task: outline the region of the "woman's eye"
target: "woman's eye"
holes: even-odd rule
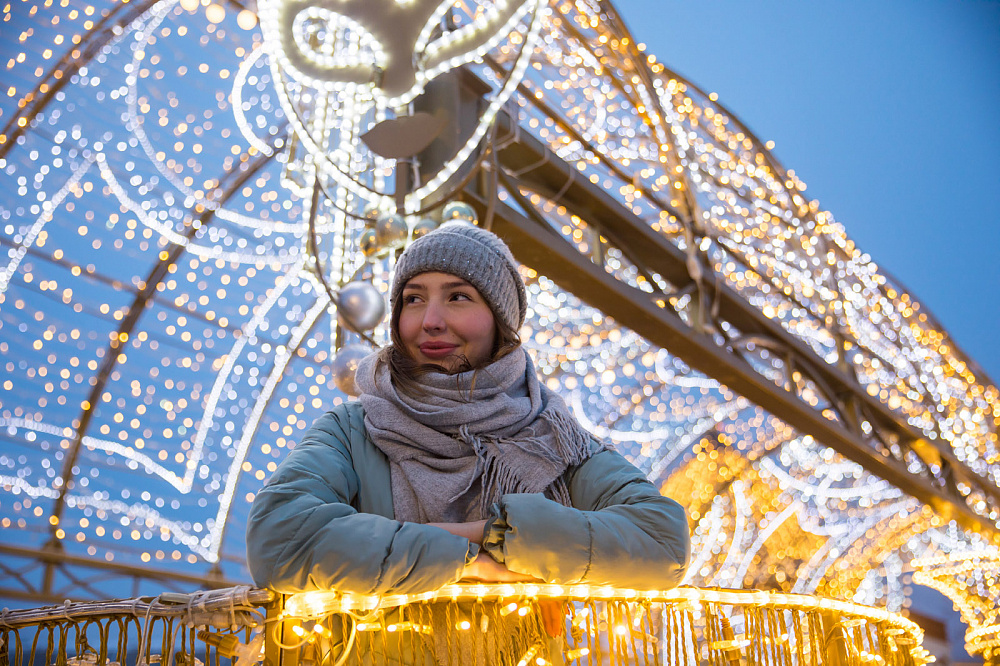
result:
[[[459,292],[455,292],[457,293],[452,294],[452,300],[472,300],[471,296],[465,293]]]
[[[403,304],[406,305],[418,302],[420,298],[416,295],[411,294],[409,295],[403,295]]]

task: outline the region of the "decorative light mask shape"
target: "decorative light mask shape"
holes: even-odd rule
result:
[[[353,90],[359,97],[371,96],[382,107],[397,107],[408,103],[422,91],[426,83],[440,73],[473,61],[497,45],[537,4],[529,0],[497,0],[491,3],[479,3],[479,11],[474,21],[452,32],[441,31],[442,22],[455,2],[450,0],[267,0],[261,2],[261,27],[272,54],[282,61],[283,70],[300,83],[313,88]]]
[[[517,54],[513,67],[479,119],[479,127],[456,155],[409,196],[415,203],[448,179],[469,156],[520,81],[540,31],[541,0],[482,0],[460,3],[451,0],[259,0],[259,15],[266,53],[270,59],[282,105],[297,138],[326,176],[370,204],[386,205],[393,199],[373,174],[393,165],[392,159],[382,164],[375,155],[365,165],[359,155],[368,155],[367,149],[359,143],[361,135],[378,123],[408,116],[407,105],[424,91],[426,84],[442,73],[478,61],[490,51],[508,40]],[[460,10],[464,25],[448,26],[451,13]],[[258,54],[244,62],[244,70],[253,64]]]

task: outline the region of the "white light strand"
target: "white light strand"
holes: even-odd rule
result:
[[[531,25],[525,37],[523,46],[506,84],[490,103],[472,135],[456,156],[440,169],[438,173],[423,186],[406,196],[406,211],[414,211],[419,209],[422,201],[443,185],[471,155],[491,126],[497,114],[515,92],[522,79],[538,40],[542,24],[549,14],[547,8],[541,8],[541,0],[529,0],[530,5],[534,6]]]
[[[725,496],[719,495],[713,499],[711,507],[703,519],[698,525],[697,529],[702,530],[707,524],[708,532],[702,539],[697,531],[692,535],[691,544],[691,552],[694,558],[689,565],[681,582],[682,585],[690,584],[691,579],[702,576],[702,570],[713,556],[713,545],[724,542],[723,528],[723,518],[726,512],[724,505],[728,502]]]
[[[219,509],[207,545],[211,556],[208,561],[217,562],[222,536],[239,479],[243,463],[255,436],[260,421],[273,393],[283,378],[284,372],[293,354],[292,350],[298,347],[319,316],[326,312],[330,302],[329,296],[324,292],[320,292],[320,296],[299,325],[293,330],[287,346],[280,347],[271,372],[255,403],[243,429],[240,441],[226,477],[226,486],[220,497]]]
[[[72,174],[62,188],[51,198],[42,203],[42,211],[17,247],[7,252],[11,259],[0,275],[0,295],[4,294],[9,286],[13,276],[24,257],[37,239],[47,223],[52,220],[55,210],[72,191],[94,163],[97,154],[92,153]]]
[[[96,157],[101,175],[115,196],[123,206],[135,214],[141,223],[173,244],[184,247],[186,251],[202,259],[217,260],[239,264],[258,264],[262,262],[274,266],[286,266],[298,260],[300,252],[295,251],[287,251],[276,254],[248,254],[223,250],[220,246],[204,246],[191,241],[184,235],[176,231],[169,223],[161,222],[154,217],[139,203],[131,199],[116,179],[104,153],[98,153]]]
[[[749,571],[754,557],[761,549],[767,541],[783,523],[804,508],[804,504],[797,500],[793,500],[776,516],[770,518],[766,527],[760,529],[752,545],[745,552],[738,568],[732,580],[732,584],[736,586],[742,586],[742,581]],[[729,552],[737,551],[738,545]]]
[[[675,459],[682,453],[686,451],[697,441],[713,429],[720,423],[733,418],[741,411],[750,406],[750,402],[741,396],[731,401],[725,403],[710,417],[699,421],[691,427],[691,431],[686,433],[673,444],[670,450],[666,452],[651,465],[650,478],[659,478]]]
[[[232,101],[232,107],[237,125],[242,135],[248,142],[252,146],[265,155],[272,156],[273,150],[269,145],[256,136],[246,119],[243,107],[242,89],[245,84],[249,71],[267,51],[262,47],[256,46],[240,65],[234,78],[231,95]]]
[[[303,254],[298,263],[290,270],[282,275],[273,288],[269,290],[266,300],[255,309],[252,318],[241,327],[240,335],[236,337],[232,347],[225,356],[225,360],[217,375],[205,404],[205,408],[199,422],[199,426],[192,440],[192,459],[201,461],[208,434],[215,422],[215,415],[218,403],[223,392],[229,384],[229,380],[233,369],[242,356],[244,348],[256,339],[256,333],[263,322],[267,320],[270,311],[289,287],[302,273],[307,257]],[[194,469],[189,467],[184,481],[189,486],[193,483]]]
[[[730,575],[726,578],[726,573],[733,564],[734,559],[738,557],[744,550],[743,544],[745,536],[749,531],[749,517],[753,514],[749,502],[743,491],[743,482],[737,478],[730,486],[735,510],[733,535],[723,563],[716,570],[708,585],[739,588],[743,586],[741,575]]]
[[[797,578],[792,589],[792,593],[813,593],[819,584],[825,577],[829,568],[834,565],[844,549],[863,537],[866,532],[876,526],[883,520],[895,514],[917,511],[914,500],[904,500],[880,508],[864,516],[852,524],[844,524],[845,531],[841,536],[829,538],[811,557],[802,570],[810,574]]]

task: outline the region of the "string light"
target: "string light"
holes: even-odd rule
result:
[[[406,200],[403,213],[421,208],[478,149],[496,113],[507,107],[519,128],[574,168],[573,180],[598,186],[689,258],[691,275],[724,284],[823,360],[855,375],[871,397],[992,484],[1000,483],[999,396],[921,305],[852,242],[843,226],[719,102],[644,54],[596,2],[478,2],[452,8],[453,30],[436,31],[450,6],[414,0],[397,6],[428,21],[414,24],[406,58],[397,62],[363,3],[349,3],[341,18],[294,3],[261,2],[259,19],[164,1],[133,15],[108,14],[115,27],[98,34],[97,23],[109,7],[45,6],[38,0],[3,18],[23,34],[5,68],[8,94],[0,102],[0,177],[14,197],[0,205],[0,239],[6,259],[0,272],[0,487],[0,524],[46,532],[52,504],[62,496],[68,506],[59,530],[72,523],[81,540],[63,539],[67,551],[137,563],[112,537],[123,518],[148,521],[134,541],[148,550],[166,534],[184,561],[214,562],[235,578],[244,578],[240,529],[251,497],[314,418],[347,396],[338,393],[326,367],[339,342],[336,313],[311,275],[319,262],[335,286],[364,269],[384,295],[393,265],[388,253],[369,261],[357,251],[366,209],[393,211],[396,162],[371,154],[359,138],[370,126],[411,112],[405,105],[441,69],[461,64],[491,87],[480,126],[439,174],[427,174]],[[605,438],[670,494],[689,498],[696,547],[689,581],[758,586],[903,607],[902,577],[914,558],[988,550],[989,543],[931,515],[925,508],[737,395],[524,267],[529,297],[529,322],[520,333],[546,385],[563,394],[582,423]],[[829,419],[840,418],[818,386],[731,322],[712,320],[697,291],[637,266],[596,227],[549,193],[533,192],[517,177],[518,190],[498,189],[498,200],[533,207],[562,238],[613,276],[737,351],[764,378],[791,389]],[[321,67],[365,69],[363,79],[297,78],[285,51],[293,42]],[[96,404],[83,406],[85,388],[102,365],[111,339],[126,346]],[[421,70],[403,90],[376,93],[371,65]],[[271,157],[224,201],[225,183],[243,176],[254,155]],[[322,23],[342,32],[339,46],[305,40]],[[992,499],[969,497],[971,510],[997,522],[1000,511]],[[174,245],[183,250],[153,286],[144,283]],[[60,472],[75,439],[82,443],[76,471]],[[189,240],[184,232],[207,212],[212,222]],[[316,216],[308,209],[318,174],[322,188]],[[147,288],[153,290],[141,314],[129,310]],[[309,249],[309,217],[314,217],[319,248]],[[49,101],[34,113],[34,101],[52,92]],[[127,341],[116,337],[136,317]],[[387,340],[384,324],[371,335]]]

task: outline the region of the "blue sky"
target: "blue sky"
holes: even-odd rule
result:
[[[992,337],[1000,322],[1000,21],[1000,3],[977,0],[839,0],[835,2],[708,0],[616,0],[614,4],[637,40],[667,66],[708,91],[712,91],[764,141],[774,140],[776,157],[809,185],[807,193],[840,221],[860,247],[932,311],[962,349],[978,363],[994,382],[1000,381],[1000,350]]]

